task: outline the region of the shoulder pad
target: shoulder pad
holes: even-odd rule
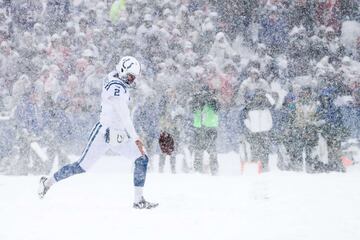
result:
[[[107,92],[110,88],[112,86],[122,87],[124,89],[125,93],[127,92],[127,88],[125,84],[120,80],[113,80],[109,82],[104,86],[104,87]]]

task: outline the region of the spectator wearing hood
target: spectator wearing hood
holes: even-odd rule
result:
[[[233,50],[230,44],[227,39],[225,34],[222,32],[220,32],[216,34],[214,42],[210,50],[209,55],[211,55],[216,63],[219,65],[222,65],[225,60],[231,59],[231,58],[233,54]]]

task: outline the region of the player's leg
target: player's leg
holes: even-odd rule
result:
[[[159,160],[159,172],[162,173],[163,173],[165,164],[166,156],[166,154],[164,153],[160,153]]]
[[[102,125],[99,122],[94,128],[90,135],[89,140],[79,160],[73,163],[66,165],[61,168],[50,177],[42,177],[40,180],[39,195],[41,199],[44,196],[51,186],[57,182],[77,174],[83,173],[89,169],[99,158],[103,154],[107,151],[108,147],[107,143],[105,142],[104,133]]]
[[[208,145],[207,152],[208,150],[210,161],[210,170],[212,175],[216,175],[218,173],[219,163],[218,165],[217,150],[216,144],[217,134],[217,130],[215,129],[209,129],[207,133]]]
[[[133,180],[134,186],[134,203],[133,207],[139,209],[151,209],[159,205],[156,203],[151,203],[146,201],[143,196],[143,191],[146,179],[148,165],[149,159],[147,155],[141,155],[137,146],[135,142],[129,141],[131,142],[121,144],[118,148],[112,150],[120,153],[125,156],[130,158],[135,159],[134,166]]]
[[[146,201],[144,197],[143,196],[143,188],[145,183],[147,170],[147,166],[149,161],[147,155],[143,155],[135,160],[134,177],[134,182],[135,194],[133,207],[137,209],[150,209],[158,206],[158,203],[153,203]]]
[[[174,174],[176,173],[176,151],[172,153],[170,157],[171,172]]]
[[[200,149],[201,148],[196,148],[195,150],[194,157],[194,161],[193,166],[195,171],[198,172],[202,173],[203,171],[203,164],[204,150]]]

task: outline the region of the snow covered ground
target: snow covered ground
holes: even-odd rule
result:
[[[345,174],[327,174],[311,175],[303,173],[285,173],[274,169],[269,174],[257,175],[255,165],[248,165],[244,176],[239,175],[239,166],[238,159],[234,154],[220,155],[221,172],[219,176],[213,177],[208,175],[192,174],[161,174],[154,172],[148,174],[145,196],[151,201],[157,201],[161,204],[156,210],[132,210],[133,193],[132,188],[131,161],[111,156],[104,157],[95,167],[93,171],[63,181],[54,186],[43,200],[39,200],[36,194],[39,177],[35,176],[20,177],[0,176],[0,240],[100,240],[164,239],[169,240],[214,239],[239,240],[243,239],[276,240],[333,240],[360,240],[360,169],[352,168]]]

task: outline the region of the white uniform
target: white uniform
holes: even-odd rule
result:
[[[89,138],[88,143],[79,160],[73,163],[64,166],[48,178],[44,177],[40,178],[39,197],[43,198],[46,193],[53,184],[74,175],[86,172],[107,150],[111,149],[116,152],[134,159],[134,208],[141,209],[145,208],[149,209],[157,206],[159,204],[147,202],[143,197],[143,188],[145,183],[148,163],[149,160],[146,154],[142,154],[134,141],[139,140],[132,122],[128,105],[130,98],[129,93],[130,87],[127,82],[133,82],[140,73],[141,67],[138,61],[134,57],[128,56],[124,56],[116,66],[116,71],[110,73],[107,77],[103,84],[102,97],[102,109],[99,122],[94,126]],[[126,76],[126,80],[119,77],[119,72],[122,76]]]
[[[142,155],[134,142],[139,138],[134,128],[128,104],[130,100],[129,89],[130,91],[129,85],[119,78],[116,71],[110,73],[104,81],[102,92],[102,102],[101,107],[100,122],[96,124],[91,133],[89,139],[89,141],[78,162],[81,168],[86,171],[109,149],[133,159],[136,159]]]

